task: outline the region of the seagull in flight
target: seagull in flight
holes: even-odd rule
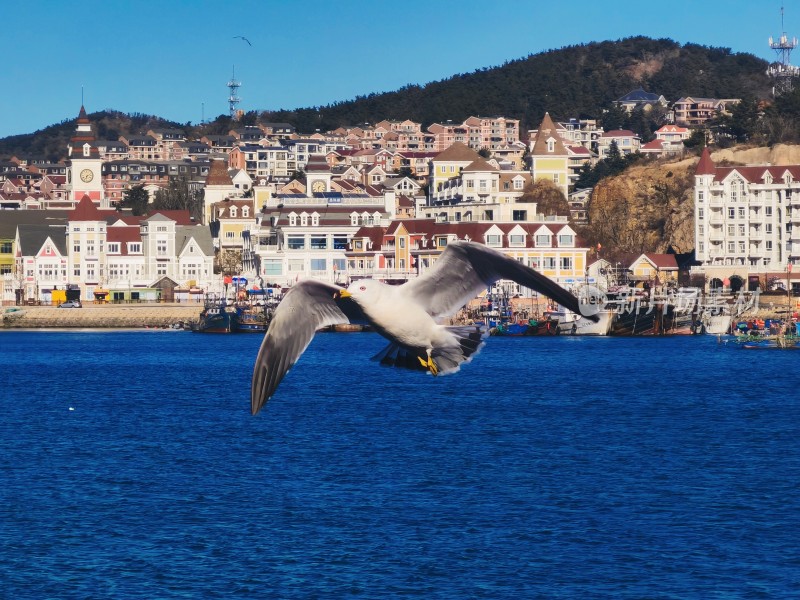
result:
[[[422,275],[402,285],[389,285],[377,280],[363,279],[354,282],[347,288],[311,279],[298,282],[287,293],[276,309],[256,358],[251,387],[251,411],[254,416],[274,394],[280,382],[309,345],[317,330],[330,325],[349,323],[366,323],[388,340],[389,345],[372,358],[382,365],[428,372],[434,375],[453,373],[480,351],[488,334],[487,328],[476,326],[443,326],[436,320],[455,312],[489,286],[501,279],[512,280],[547,296],[568,309],[580,314],[579,301],[575,296],[550,279],[516,260],[481,244],[467,241],[456,241],[448,244],[434,265]],[[594,315],[587,315],[592,321],[598,318]]]
[[[234,39],[238,38],[243,40],[246,42],[252,47],[252,44],[246,37],[239,35],[235,36],[233,36]]]

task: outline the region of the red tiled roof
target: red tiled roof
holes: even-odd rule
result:
[[[205,186],[213,185],[228,186],[232,186],[233,184],[224,161],[222,160],[212,160],[211,163],[208,175],[205,182]]]
[[[715,167],[713,162],[710,157],[710,153],[707,147],[705,147],[702,152],[700,160],[697,165],[695,173],[697,175],[710,175],[715,173]]]
[[[643,254],[659,269],[672,269],[677,270],[678,268],[677,262],[674,254],[670,254],[648,253],[650,252]]]

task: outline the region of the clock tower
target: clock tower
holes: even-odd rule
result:
[[[86,195],[97,204],[102,204],[104,199],[101,172],[102,163],[91,126],[84,107],[81,107],[76,126],[75,132],[71,138],[68,146],[67,177],[68,198],[77,203]]]
[[[331,185],[332,173],[324,155],[311,155],[306,165],[306,171],[307,195],[322,193],[331,191]]]

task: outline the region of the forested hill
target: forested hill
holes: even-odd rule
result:
[[[572,46],[533,55],[492,68],[486,68],[422,86],[410,85],[394,92],[375,94],[327,106],[268,113],[267,120],[292,122],[300,131],[327,130],[341,126],[390,119],[411,119],[425,125],[450,119],[459,122],[471,115],[501,115],[522,120],[524,128],[537,126],[546,110],[556,119],[575,117],[595,117],[614,100],[639,87],[674,101],[683,96],[728,98],[767,97],[772,84],[766,74],[767,62],[750,54],[732,53],[728,48],[711,48],[694,44],[682,45],[671,40],[636,37],[622,40]]]
[[[522,131],[537,126],[546,110],[557,120],[572,117],[596,117],[614,100],[639,87],[663,95],[669,102],[684,96],[730,98],[762,98],[769,94],[771,83],[766,74],[767,62],[750,54],[732,53],[728,48],[711,48],[694,44],[681,45],[670,39],[635,38],[570,46],[533,55],[495,67],[481,69],[423,85],[409,85],[397,91],[375,94],[325,106],[268,112],[252,112],[245,115],[245,124],[253,124],[256,120],[292,123],[299,132],[310,132],[389,119],[400,120],[408,118],[426,125],[450,119],[459,122],[469,116],[501,115],[522,120]],[[31,134],[0,139],[0,158],[15,154],[44,156],[54,159],[65,154],[66,142],[74,129],[74,121],[68,121]],[[123,133],[144,133],[148,127],[177,126],[146,115],[122,115],[113,111],[90,114],[99,138],[112,139]],[[225,132],[232,126],[225,115],[202,127],[181,127],[190,135]]]

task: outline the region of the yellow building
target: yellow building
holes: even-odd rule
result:
[[[553,182],[566,197],[568,196],[570,154],[560,136],[556,126],[548,112],[544,117],[531,144],[531,172],[534,180],[547,179]]]

